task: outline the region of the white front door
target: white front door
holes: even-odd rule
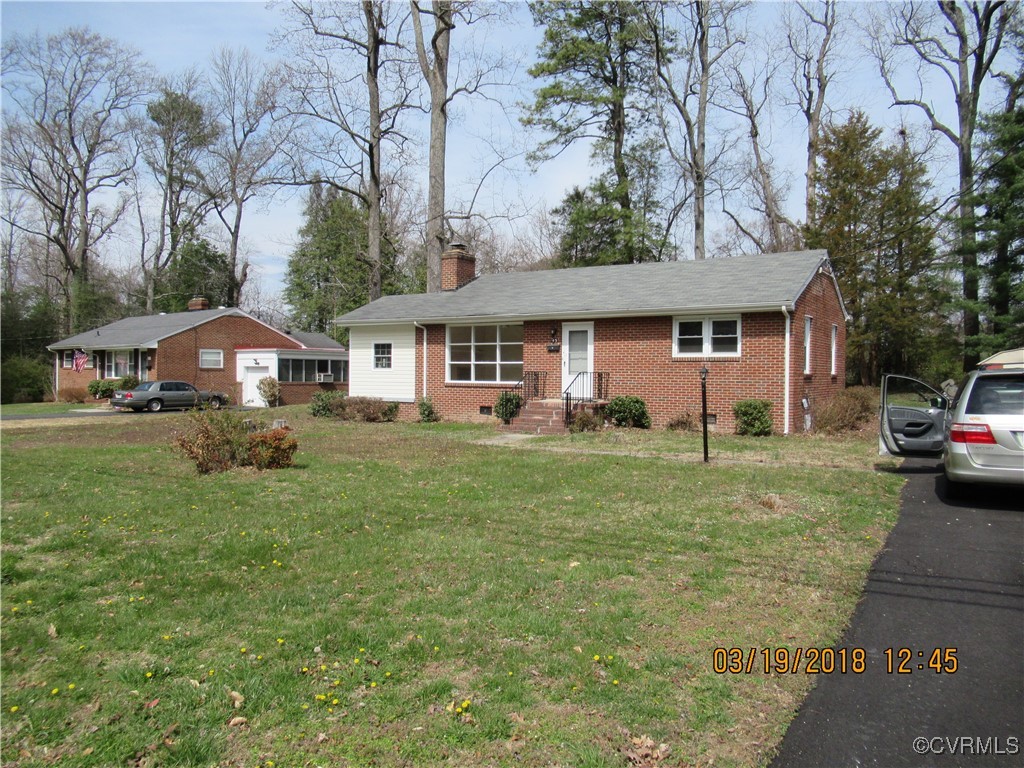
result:
[[[259,380],[271,374],[268,366],[246,366],[244,370],[243,379],[243,405],[262,407],[266,405],[259,395],[257,387]]]
[[[570,393],[573,397],[588,399],[592,397],[592,385],[594,350],[593,346],[594,332],[594,323],[562,323],[562,388],[563,394],[571,389]]]

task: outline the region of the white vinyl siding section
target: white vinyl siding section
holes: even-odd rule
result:
[[[389,401],[415,402],[416,328],[412,324],[396,326],[359,326],[351,328],[349,350],[349,394],[353,396],[374,397]],[[391,368],[375,368],[375,345],[391,344]]]

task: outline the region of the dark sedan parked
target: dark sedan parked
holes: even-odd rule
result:
[[[172,408],[192,408],[204,405],[213,409],[218,409],[229,400],[225,393],[200,390],[188,383],[180,381],[158,381],[141,382],[135,389],[127,391],[117,390],[109,402],[114,408],[129,409],[136,411],[148,410],[154,412]]]

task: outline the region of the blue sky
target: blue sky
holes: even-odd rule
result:
[[[263,2],[212,2],[181,0],[174,2],[4,2],[0,2],[0,18],[4,38],[11,34],[52,33],[69,26],[86,25],[101,34],[135,46],[162,74],[171,75],[188,67],[203,64],[221,46],[244,47],[272,58],[277,54],[267,49],[272,33],[280,23],[282,11]],[[516,121],[516,114],[503,115],[492,102],[479,99],[455,103],[449,136],[448,169],[449,198],[468,198],[481,168],[489,165],[478,136],[490,132],[504,135],[505,141],[527,144],[530,140]],[[530,174],[521,163],[514,173],[492,175],[482,203],[500,210],[505,204],[518,210],[555,207],[573,185],[585,185],[592,174],[586,147],[576,147]],[[279,195],[266,210],[247,209],[245,235],[247,250],[268,293],[277,291],[301,221],[299,194]],[[888,108],[889,99],[868,57],[851,55],[843,73],[830,92],[830,101],[837,106],[866,109],[873,122],[891,128],[899,124],[900,112]],[[773,150],[778,163],[789,171],[792,183],[790,210],[798,216],[802,205],[802,177],[806,139],[801,118],[792,110],[775,109],[772,129],[776,138]],[[524,5],[518,5],[505,25],[489,32],[493,39],[486,43],[494,49],[522,51],[526,67],[532,61],[539,37]],[[777,15],[780,6],[764,2],[755,7],[755,27],[762,19],[766,28]],[[526,100],[533,85],[520,67],[518,81],[523,86],[515,101]],[[908,112],[904,115],[911,125],[922,125],[919,114]],[[425,184],[426,169],[415,166],[412,173]],[[709,209],[709,227],[714,228],[714,211]],[[950,182],[950,171],[943,168],[941,177]],[[948,91],[937,96],[948,102]],[[509,88],[501,96],[508,102]]]

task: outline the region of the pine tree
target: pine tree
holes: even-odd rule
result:
[[[863,385],[877,385],[882,373],[923,374],[934,370],[949,371],[949,361],[934,360],[950,337],[942,313],[947,297],[935,245],[934,203],[928,198],[927,167],[913,152],[905,136],[890,146],[883,143],[881,130],[872,126],[864,114],[856,112],[844,124],[827,127],[822,144],[821,166],[816,185],[817,208],[815,220],[807,227],[806,240],[810,248],[827,248],[851,318],[847,339],[847,370],[851,379]]]

